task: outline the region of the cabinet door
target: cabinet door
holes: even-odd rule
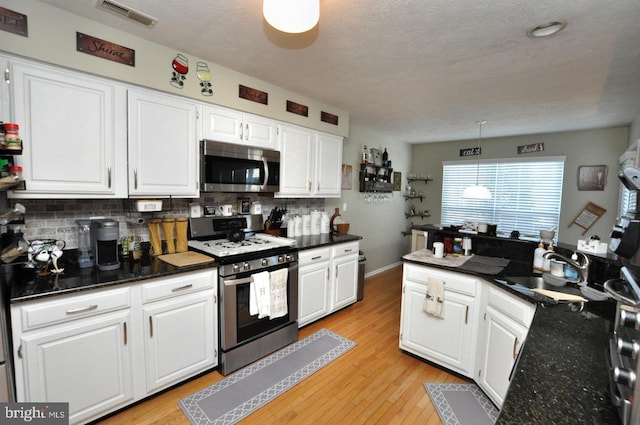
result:
[[[332,306],[331,310],[334,311],[356,302],[357,300],[358,261],[358,255],[335,258],[333,258],[333,277]]]
[[[147,389],[149,393],[178,382],[183,379],[217,365],[217,316],[214,311],[214,290],[210,289],[168,300],[149,304],[143,308]]]
[[[136,196],[158,196],[199,197],[198,183],[199,173],[198,158],[197,105],[193,102],[172,96],[149,92],[130,90],[128,94],[129,168],[129,194]]]
[[[221,108],[207,105],[203,107],[202,132],[203,139],[239,144],[243,144],[243,118],[241,112],[225,108]]]
[[[426,285],[405,280],[403,288],[401,311],[401,325],[400,348],[451,369],[466,376],[470,377],[473,373],[471,359],[474,350],[472,340],[474,309],[473,298],[449,291],[445,291],[444,298],[444,319],[432,316],[423,311],[423,306],[427,290]]]
[[[287,125],[281,125],[280,130],[281,161],[280,164],[280,189],[279,196],[298,196],[307,197],[311,196],[312,180],[314,174],[313,151],[313,132],[304,128]]]
[[[341,169],[342,163],[342,148],[343,142],[341,137],[336,136],[323,133],[317,133],[316,138],[315,160],[316,168],[313,194],[320,197],[339,197],[341,194],[341,189],[342,173]]]
[[[425,232],[413,229],[412,231],[411,248],[411,252],[414,252],[425,248],[427,240],[425,236]]]
[[[275,150],[279,150],[279,146],[277,142],[275,121],[267,118],[249,114],[243,114],[243,127],[244,143],[248,145]]]
[[[97,417],[117,407],[126,405],[133,400],[132,373],[133,375],[130,336],[131,324],[130,311],[126,310],[102,315],[49,327],[23,335],[21,339],[26,399],[17,401],[38,402],[69,402],[69,419],[71,423],[84,422],[88,419]]]
[[[299,328],[325,316],[330,313],[329,268],[330,268],[329,261],[320,261],[320,262],[302,266],[299,267],[298,274],[299,295],[298,322]]]
[[[509,378],[520,348],[526,337],[527,329],[496,310],[489,306],[486,311],[485,320],[483,363],[479,372],[478,383],[485,392],[499,408],[502,404],[510,383]]]
[[[13,113],[13,121],[20,124],[20,135],[23,141],[23,155],[15,158],[17,163],[22,166],[27,190],[13,192],[12,197],[95,198],[126,197],[126,89],[108,81],[50,67],[27,63],[16,62],[11,65],[11,78]]]

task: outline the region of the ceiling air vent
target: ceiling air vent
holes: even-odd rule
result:
[[[157,22],[157,19],[124,5],[118,3],[111,0],[98,0],[96,7],[99,9],[104,10],[113,14],[133,21],[143,25],[151,29]]]

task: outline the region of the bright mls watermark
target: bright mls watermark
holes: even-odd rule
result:
[[[4,425],[32,424],[33,425],[69,425],[69,403],[58,402],[46,403],[33,403],[21,402],[19,403],[0,403],[0,423]]]

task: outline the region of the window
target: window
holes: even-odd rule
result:
[[[445,225],[460,225],[469,220],[497,224],[499,234],[508,235],[515,229],[523,236],[539,240],[539,231],[559,225],[565,157],[538,157],[531,160],[513,159],[443,162],[442,216],[440,221]],[[487,187],[492,192],[492,199],[488,200],[462,199],[460,194],[468,186],[476,183],[477,178],[478,183]]]

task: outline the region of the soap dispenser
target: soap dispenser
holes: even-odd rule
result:
[[[546,251],[542,242],[540,242],[538,246],[534,251],[533,266],[533,270],[536,271],[543,271],[544,261],[544,260],[543,256]]]

